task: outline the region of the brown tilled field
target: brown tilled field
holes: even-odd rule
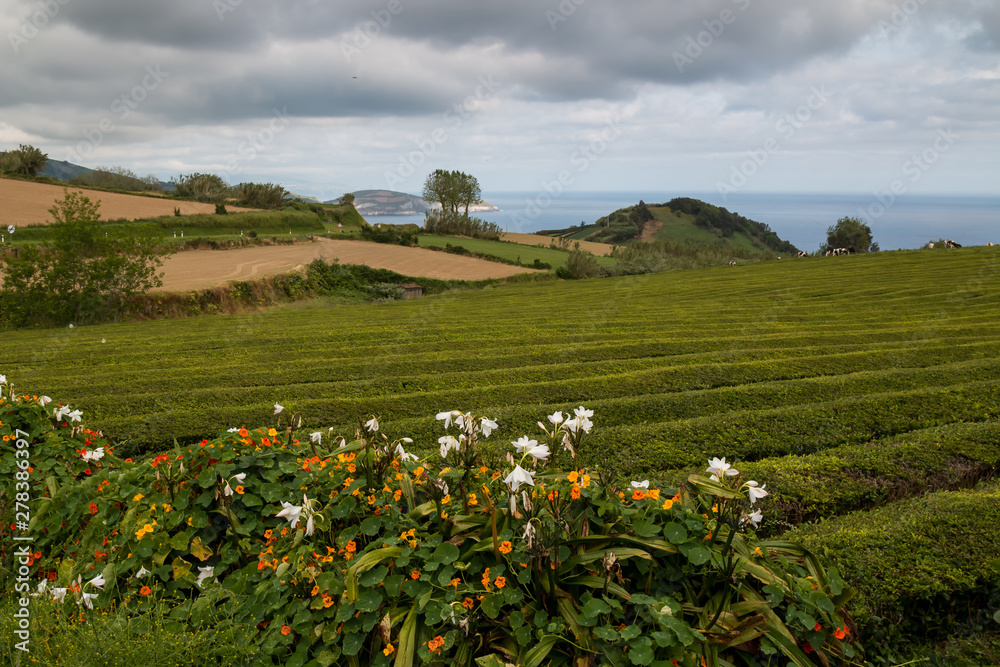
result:
[[[329,260],[335,259],[344,264],[359,264],[388,269],[408,276],[461,280],[476,280],[507,277],[515,274],[535,272],[535,270],[418,248],[366,242],[318,239],[314,242],[283,246],[267,246],[228,250],[200,250],[180,252],[166,258],[163,267],[163,291],[197,290],[216,286],[233,280],[250,280],[264,276],[288,272],[301,267],[318,258]]]
[[[554,237],[531,234],[513,233],[502,233],[501,240],[508,241],[519,244],[545,247],[549,247],[552,242],[556,240]],[[580,249],[599,256],[610,256],[613,245],[586,241],[579,241]],[[570,241],[571,249],[578,241]]]
[[[44,224],[52,221],[48,210],[56,201],[64,196],[64,186],[0,178],[0,224],[4,227],[11,225]],[[175,208],[179,208],[181,214],[214,213],[215,207],[211,204],[114,193],[72,187],[71,191],[79,191],[93,201],[100,201],[100,212],[102,220],[110,220],[122,218],[134,219],[173,214]],[[243,211],[251,209],[227,206],[228,211]]]

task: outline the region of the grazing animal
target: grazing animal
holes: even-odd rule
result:
[[[808,253],[804,251],[800,251],[797,256],[800,258],[803,258],[808,256]]]
[[[929,249],[933,249],[935,247],[935,243],[934,242],[930,242],[928,245]]]
[[[962,247],[961,245],[956,242],[952,240],[945,240],[945,247],[948,248],[958,248]]]
[[[781,260],[782,258],[783,257],[779,256],[778,255],[777,260]]]
[[[728,264],[731,266],[733,266],[737,264],[738,263],[734,260],[733,260]]]
[[[825,252],[825,256],[830,256],[832,255],[832,251],[829,250]]]
[[[987,247],[992,247],[995,245],[991,242],[988,242],[987,245]]]

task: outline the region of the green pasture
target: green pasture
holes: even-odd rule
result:
[[[418,242],[421,247],[435,246],[443,248],[448,245],[459,246],[476,253],[482,253],[525,265],[529,265],[537,261],[549,264],[554,268],[565,266],[569,255],[567,251],[544,247],[525,245],[511,242],[443,236],[427,235],[421,235]],[[598,261],[602,264],[609,266],[614,264],[614,260],[609,257],[599,257]]]

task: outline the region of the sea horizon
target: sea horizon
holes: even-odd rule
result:
[[[485,200],[499,207],[499,211],[477,213],[476,217],[495,223],[508,232],[531,233],[592,223],[620,208],[637,204],[640,199],[648,204],[661,204],[677,197],[689,197],[702,200],[769,226],[775,233],[801,250],[814,251],[825,242],[827,229],[843,216],[860,217],[871,227],[874,238],[882,250],[918,248],[941,237],[951,239],[963,245],[984,245],[988,242],[1000,243],[1000,195],[982,194],[920,194],[824,193],[738,192],[724,196],[717,192],[623,191],[567,191],[551,194],[543,191],[489,191],[482,193]],[[370,216],[375,222],[387,224],[421,224],[422,215]]]

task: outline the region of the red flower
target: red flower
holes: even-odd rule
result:
[[[98,508],[96,504],[94,503],[90,503],[89,506],[89,510],[91,514],[97,514],[98,512]]]

